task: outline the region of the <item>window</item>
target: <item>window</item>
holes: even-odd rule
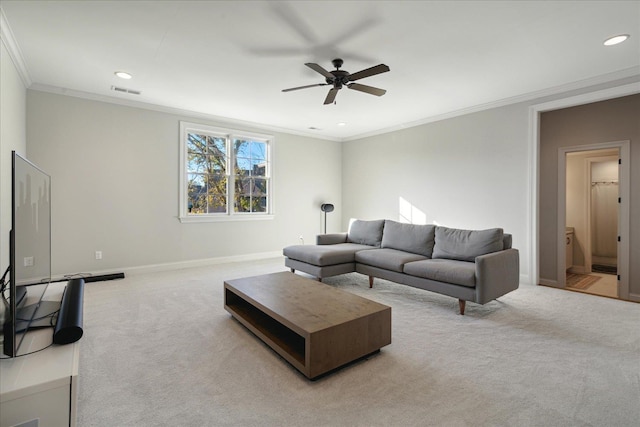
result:
[[[180,171],[180,221],[187,222],[251,219],[270,219],[272,212],[271,152],[273,144],[273,136],[263,135],[190,123],[180,122],[180,144],[181,148]]]

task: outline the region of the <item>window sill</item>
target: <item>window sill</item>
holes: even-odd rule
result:
[[[235,215],[200,215],[180,216],[178,218],[181,223],[196,223],[219,222],[253,221],[268,220],[274,220],[274,214],[249,214],[245,215],[237,214]]]

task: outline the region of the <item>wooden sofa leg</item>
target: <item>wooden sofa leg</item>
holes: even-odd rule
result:
[[[321,277],[317,277],[317,281],[320,282],[322,282],[322,278]]]
[[[295,269],[293,268],[290,269],[291,273],[295,273]]]
[[[373,276],[369,276],[369,284],[370,288],[372,288],[374,280],[374,277]]]
[[[460,314],[463,315],[464,315],[465,308],[466,302],[465,300],[459,299],[459,306]]]

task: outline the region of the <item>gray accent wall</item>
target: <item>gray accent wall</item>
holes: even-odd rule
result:
[[[540,124],[540,159],[539,250],[540,254],[539,265],[540,278],[549,281],[557,281],[557,246],[558,152],[560,148],[626,140],[630,140],[630,171],[631,175],[630,192],[630,254],[629,291],[632,299],[640,300],[640,264],[636,260],[640,260],[640,181],[640,115],[640,95],[638,94],[609,100],[542,113]]]
[[[275,219],[264,220],[205,223],[181,223],[178,219],[179,124],[180,120],[238,129],[237,125],[46,92],[27,90],[27,156],[52,176],[52,253],[53,275],[103,271],[119,271],[143,266],[170,265],[185,265],[196,260],[225,259],[280,254],[284,246],[298,243],[300,234],[311,244],[322,230],[323,220],[320,203],[333,202],[337,209],[327,216],[329,231],[338,231],[341,215],[341,143],[259,129],[240,129],[274,135],[274,185]],[[103,260],[94,260],[98,250],[103,252]]]

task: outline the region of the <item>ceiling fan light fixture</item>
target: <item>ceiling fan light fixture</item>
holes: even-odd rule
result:
[[[132,75],[126,72],[122,71],[117,71],[113,73],[117,76],[117,77],[128,80],[132,78]]]
[[[627,34],[621,34],[606,39],[603,44],[606,46],[611,46],[616,45],[625,41],[631,36]]]

